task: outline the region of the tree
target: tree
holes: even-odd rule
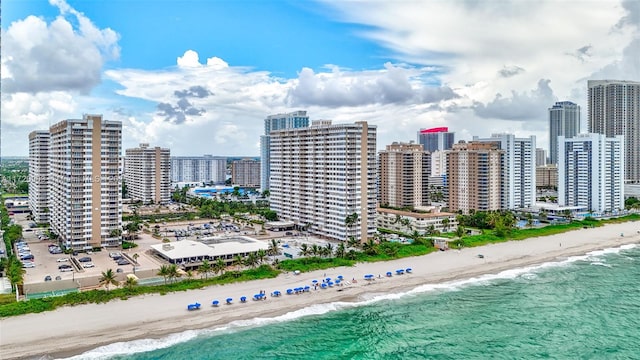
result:
[[[237,270],[239,271],[240,270],[240,266],[244,263],[244,259],[243,258],[240,254],[236,254],[233,259],[234,264],[237,266]]]
[[[198,269],[199,272],[204,275],[205,279],[208,279],[208,275],[212,270],[213,267],[212,266],[210,262],[206,259],[202,261],[202,263]]]
[[[178,266],[175,264],[171,264],[172,265],[169,265],[168,273],[169,271],[168,277],[172,283],[173,282],[178,278],[181,277],[181,273],[178,270]]]
[[[138,263],[137,259],[139,258],[139,254],[135,253],[132,256],[133,259],[136,264],[138,264]]]
[[[216,262],[213,266],[213,270],[216,275],[219,271],[219,273],[224,274],[224,269],[225,269],[227,265],[225,261],[221,258],[218,258],[218,259]]]
[[[346,253],[346,250],[345,245],[342,241],[341,243],[339,243],[335,251],[335,256],[339,258],[344,258]]]
[[[354,237],[352,236],[351,235],[348,239],[347,244],[350,248],[354,248],[354,249],[359,247],[360,243],[360,241]]]
[[[372,238],[367,241],[367,242],[362,245],[363,246],[363,250],[366,254],[371,255],[375,255],[378,253],[376,245]]]
[[[161,265],[157,274],[158,275],[163,277],[164,279],[164,283],[166,286],[167,281],[167,277],[168,278],[170,274],[170,270],[168,265]]]
[[[457,226],[455,233],[457,237],[461,238],[463,237],[465,233],[465,229],[464,226],[460,225]]]
[[[261,249],[255,254],[259,262],[259,264],[262,264],[265,260],[267,256],[267,252],[263,249]]]
[[[448,232],[447,231],[449,227],[450,222],[449,218],[445,218],[442,220],[442,224],[443,226],[444,232]]]
[[[124,282],[123,282],[125,287],[130,291],[138,284],[138,282],[136,278],[132,276],[128,276]]]
[[[268,253],[269,255],[274,256],[279,255],[279,248],[278,243],[276,239],[271,239],[270,243],[269,241],[269,246]]]
[[[307,244],[305,243],[303,243],[300,247],[300,252],[303,257],[306,257],[310,255],[310,250]]]
[[[102,286],[102,285],[106,286],[107,291],[109,291],[109,286],[112,285],[116,286],[120,283],[116,280],[116,276],[112,269],[110,269],[106,270],[108,271],[102,272],[100,279],[99,277],[99,285]]]

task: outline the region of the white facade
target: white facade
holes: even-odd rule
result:
[[[447,172],[446,153],[447,152],[440,150],[431,153],[431,176],[439,176],[446,175]]]
[[[441,233],[452,232],[456,230],[458,226],[457,218],[455,213],[442,212],[424,213],[408,212],[385,208],[377,208],[377,225],[378,227],[407,234],[411,234],[417,232],[422,235],[429,234],[432,229]]]
[[[269,115],[264,121],[264,135],[261,136],[260,140],[261,152],[260,183],[260,188],[262,191],[270,189],[270,148],[271,150],[270,135],[271,131],[284,129],[305,128],[309,126],[309,117],[306,111],[299,110],[294,112],[281,114]]]
[[[95,247],[120,245],[121,237],[111,232],[122,229],[122,194],[119,173],[121,166],[121,135],[122,124],[118,121],[103,120],[101,115],[84,115],[82,120],[75,119],[62,121],[50,127],[49,178],[49,187],[50,221],[51,227],[66,247],[76,249],[85,249]]]
[[[226,167],[227,159],[224,157],[218,157],[209,155],[205,155],[200,157],[194,156],[177,156],[171,157],[171,180],[173,183],[186,182],[212,183],[216,185],[224,184],[226,179]]]
[[[618,136],[614,138],[607,138],[602,134],[588,134],[582,134],[570,139],[558,137],[559,154],[558,169],[558,206],[578,206],[597,213],[613,212],[624,209],[624,136]]]
[[[376,232],[375,216],[376,212],[376,127],[363,122],[331,125],[331,121],[313,122],[312,127],[271,131],[271,174],[270,199],[271,209],[277,212],[281,221],[292,221],[299,226],[310,225],[309,229],[316,234],[342,241],[352,237],[364,242]],[[356,221],[350,225],[346,225],[346,219],[354,214],[358,215]]]
[[[48,131],[41,130],[30,132],[29,137],[29,207],[36,223],[49,223],[49,218],[48,190],[49,148],[49,143],[50,135]]]
[[[480,139],[474,136],[474,141],[487,142],[495,142],[499,144],[499,148],[505,152],[502,154],[501,175],[501,208],[510,210],[524,208],[529,208],[535,205],[536,195],[536,139],[534,135],[527,138],[517,138],[512,134],[492,134],[490,138]]]
[[[232,162],[231,174],[232,180],[232,184],[237,186],[246,187],[258,187],[260,183],[260,161],[252,159],[244,159],[238,160]]]
[[[124,173],[125,181],[129,198],[135,201],[141,201],[144,203],[167,203],[171,200],[170,157],[170,150],[166,148],[154,147],[156,148],[149,148],[149,144],[140,144],[140,148],[132,148],[126,150]]]

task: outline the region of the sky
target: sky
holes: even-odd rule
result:
[[[640,1],[634,0],[455,0],[391,1],[239,0],[3,0],[1,11],[1,144],[2,156],[28,156],[28,133],[64,120],[81,118],[83,114],[103,114],[105,119],[123,121],[123,149],[135,147],[142,142],[171,149],[172,155],[257,156],[266,116],[306,109],[311,120],[330,119],[335,123],[365,121],[377,126],[378,150],[395,141],[415,141],[419,129],[444,126],[455,132],[457,141],[507,132],[523,137],[536,135],[537,147],[548,148],[548,109],[557,101],[573,101],[582,107],[582,131],[586,131],[587,79],[640,80]]]

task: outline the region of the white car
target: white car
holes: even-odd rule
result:
[[[96,266],[92,263],[85,263],[84,265],[83,263],[83,268],[92,268]]]
[[[72,272],[73,270],[73,268],[63,268],[58,270],[61,272]]]
[[[25,262],[27,261],[23,262],[22,267],[25,268],[35,268],[35,264],[32,262]]]
[[[70,260],[67,258],[60,258],[55,261],[59,262],[67,262]]]

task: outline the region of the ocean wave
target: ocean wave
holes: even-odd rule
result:
[[[540,264],[507,270],[493,274],[487,274],[475,277],[447,282],[421,285],[405,292],[377,294],[356,302],[337,302],[313,305],[277,316],[268,318],[259,317],[246,320],[237,320],[225,325],[209,329],[197,330],[189,330],[179,333],[172,334],[162,338],[154,339],[142,339],[105,345],[65,360],[105,360],[115,356],[146,352],[170,347],[180,343],[186,342],[200,336],[210,336],[223,332],[234,332],[248,328],[265,326],[272,324],[292,321],[308,316],[321,315],[344,309],[370,305],[382,301],[397,300],[409,296],[437,291],[458,291],[466,287],[490,284],[498,280],[505,280],[519,278],[530,280],[537,278],[536,273],[547,268],[566,266],[579,261],[591,261],[592,265],[611,266],[603,262],[602,256],[610,254],[617,254],[624,250],[636,248],[636,244],[629,244],[615,248],[611,248],[590,252],[584,255],[572,256],[560,261],[552,261]]]

